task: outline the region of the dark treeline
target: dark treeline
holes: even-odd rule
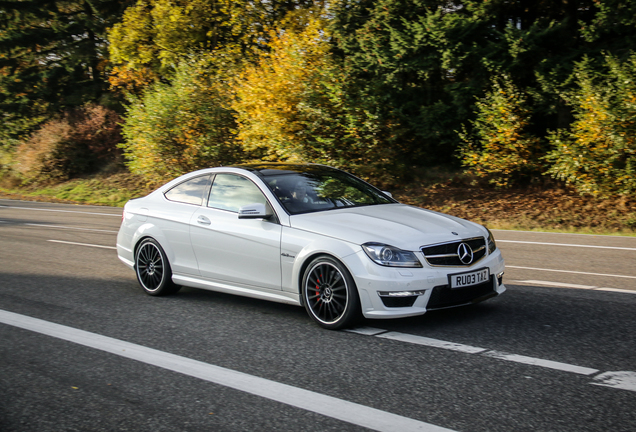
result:
[[[404,182],[410,173],[441,164],[454,164],[501,187],[552,178],[572,184],[581,192],[599,195],[632,194],[636,191],[636,56],[636,4],[626,0],[491,0],[487,1],[383,0],[283,1],[193,0],[91,1],[0,1],[0,145],[2,169],[28,181],[70,177],[124,161],[130,170],[157,182],[201,166],[257,160],[282,160],[322,162],[352,170],[360,175],[390,182]]]

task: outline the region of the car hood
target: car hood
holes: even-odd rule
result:
[[[376,242],[383,243],[406,250],[415,251],[426,245],[480,236],[487,236],[486,229],[477,224],[448,215],[416,207],[400,204],[381,205],[340,209],[290,216],[291,227],[339,239],[360,245],[369,242]]]

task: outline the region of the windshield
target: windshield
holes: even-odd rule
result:
[[[303,171],[277,170],[267,170],[267,174],[261,170],[266,183],[290,214],[297,214],[342,208],[394,203],[395,201],[385,195],[375,188],[351,175],[341,171],[317,167]]]

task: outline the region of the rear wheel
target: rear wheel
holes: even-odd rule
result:
[[[304,274],[302,288],[303,302],[310,317],[321,327],[329,329],[340,329],[351,325],[359,318],[360,304],[356,286],[348,270],[338,261],[330,257],[323,256],[311,261]]]
[[[164,251],[158,243],[152,239],[146,239],[138,246],[135,256],[135,268],[138,281],[146,293],[150,295],[157,296],[173,294],[179,291],[180,287],[172,282],[172,274],[169,262]]]

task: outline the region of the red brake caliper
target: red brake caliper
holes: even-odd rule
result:
[[[319,285],[316,285],[316,294],[318,299],[317,301],[318,303],[321,299],[320,298],[319,289]],[[320,281],[318,277],[317,279],[317,283],[320,284]]]

